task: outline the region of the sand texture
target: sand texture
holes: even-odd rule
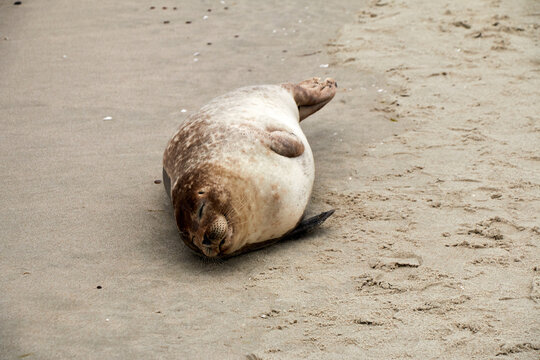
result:
[[[540,358],[540,2],[531,0],[296,1],[111,1],[25,0],[19,5],[0,0],[0,273],[0,359],[536,359]],[[314,234],[222,262],[205,262],[193,256],[179,239],[166,194],[160,184],[162,155],[167,141],[181,122],[213,97],[243,85],[297,81],[313,76],[334,77],[341,88],[333,101],[302,124],[316,159],[316,178],[309,213],[336,209],[336,213]]]

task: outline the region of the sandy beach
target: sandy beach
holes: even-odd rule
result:
[[[13,359],[539,359],[540,348],[540,3],[534,0],[314,1],[109,1],[0,1],[0,273],[0,359]],[[336,212],[319,230],[304,237],[220,262],[201,261],[181,242],[161,180],[163,150],[169,138],[184,119],[214,97],[244,85],[299,81],[314,76],[336,78],[340,87],[335,99],[302,124],[316,160],[316,177],[309,214],[336,208]]]

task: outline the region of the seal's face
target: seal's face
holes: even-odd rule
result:
[[[217,257],[229,254],[233,250],[234,219],[234,215],[227,204],[229,199],[226,192],[221,189],[205,186],[192,186],[190,190],[186,189],[177,193],[174,199],[176,221],[184,242],[194,251],[207,257]]]

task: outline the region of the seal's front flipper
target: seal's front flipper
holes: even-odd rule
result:
[[[246,252],[258,250],[262,248],[266,247],[279,241],[294,238],[306,233],[314,229],[323,223],[326,219],[332,215],[336,211],[333,209],[310,218],[300,221],[296,227],[291,231],[280,238],[271,239],[266,241],[246,245],[242,248],[231,254],[222,256],[219,258],[223,259],[235,256]]]
[[[297,236],[312,230],[319,226],[335,212],[335,208],[331,210],[327,211],[320,214],[307,219],[303,219],[290,233],[284,236],[288,238]]]
[[[275,152],[280,155],[291,158],[299,156],[304,153],[304,146],[300,139],[295,135],[291,133],[279,130],[276,130],[269,133],[270,141],[269,145],[271,150]]]
[[[324,107],[335,95],[337,87],[335,80],[328,78],[323,81],[319,78],[313,78],[301,82],[297,84],[282,84],[283,87],[290,91],[298,107],[300,121]]]
[[[171,197],[171,181],[169,176],[164,167],[162,173],[163,177],[163,181],[165,189],[166,192],[170,199]]]

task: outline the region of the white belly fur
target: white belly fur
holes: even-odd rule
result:
[[[299,124],[299,115],[297,106],[291,94],[280,86],[267,85],[242,88],[217,98],[201,109],[217,121],[226,123],[228,127],[242,126],[246,124],[264,129],[275,128],[291,132],[301,140],[305,148],[303,154],[292,159],[278,154],[256,141],[250,141],[226,144],[223,149],[224,158],[220,159],[225,163],[229,162],[241,176],[252,179],[256,185],[259,200],[253,210],[256,214],[251,214],[247,234],[243,242],[249,244],[279,237],[292,230],[301,218],[310,199],[314,178],[314,163],[311,149]]]

